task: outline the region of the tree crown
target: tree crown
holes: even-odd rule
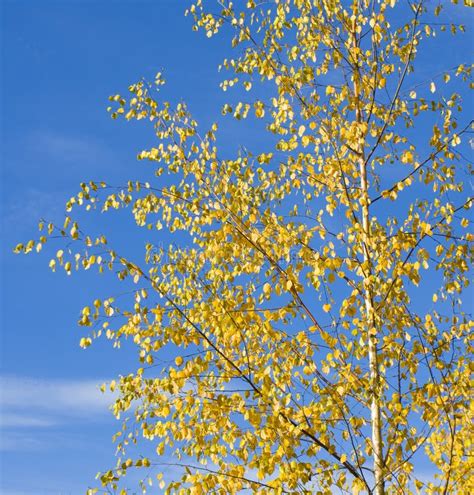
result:
[[[205,3],[198,0],[186,12],[207,36],[232,36],[232,52],[222,65],[228,76],[221,84],[224,91],[239,86],[238,101],[226,103],[221,112],[253,125],[262,134],[261,149],[251,151],[241,146],[236,156],[218,146],[218,122],[202,131],[184,103],[163,103],[157,94],[164,82],[161,73],[151,82],[142,80],[128,87],[128,96],[113,95],[109,109],[113,118],[149,121],[157,141],[137,157],[152,164],[155,177],[147,183],[132,180],[122,187],[88,181],[67,203],[64,226],[41,222],[41,238],[17,246],[17,251],[39,250],[51,238],[58,237],[67,243],[51,260],[50,268],[111,270],[134,290],[131,303],[121,306],[111,297],[96,300],[82,310],[80,324],[92,330],[80,343],[87,348],[96,337],[106,337],[116,346],[129,339],[138,347],[139,369],[106,386],[118,391],[113,414],[130,419],[117,435],[118,459],[116,467],[99,475],[103,486],[119,488],[128,469],[140,467],[168,493],[333,493],[337,490],[370,493],[468,493],[472,463],[469,379],[472,322],[461,297],[469,286],[472,241],[467,214],[472,202],[464,185],[471,166],[464,150],[473,124],[465,114],[467,90],[472,87],[470,65],[443,68],[428,78],[416,70],[427,46],[466,29],[462,25],[444,23],[443,7],[432,2],[292,0]],[[91,211],[129,209],[137,225],[150,231],[143,261],[131,259],[109,244],[104,235],[88,236],[71,211],[81,207]],[[138,439],[153,441],[154,455],[128,457]],[[178,480],[162,476],[170,466],[183,468]]]

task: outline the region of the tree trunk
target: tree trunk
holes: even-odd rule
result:
[[[371,436],[373,453],[374,495],[385,495],[385,491],[382,431],[380,408],[380,374],[377,349],[378,335],[372,293],[372,266],[370,242],[371,235],[369,203],[369,187],[367,175],[367,166],[365,154],[365,147],[361,137],[357,149],[361,194],[360,198],[362,222],[363,275],[363,279],[366,323],[368,344],[368,351],[370,375],[370,386]],[[353,69],[356,123],[363,124],[363,119],[360,95],[360,75],[357,62]],[[359,42],[357,36],[356,24],[353,28],[353,47],[357,49]]]

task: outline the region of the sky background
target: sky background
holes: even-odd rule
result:
[[[219,112],[224,96],[217,93],[219,77],[216,69],[223,56],[221,44],[191,30],[191,19],[183,17],[185,3],[170,0],[140,1],[7,1],[1,1],[2,63],[1,111],[2,120],[1,237],[1,351],[0,492],[4,495],[51,495],[84,493],[99,469],[112,467],[114,451],[110,436],[120,427],[106,407],[111,399],[98,392],[98,384],[130,369],[136,364],[135,354],[125,350],[115,351],[104,341],[85,351],[78,347],[79,338],[85,334],[76,324],[80,309],[94,298],[103,295],[107,283],[90,274],[52,274],[48,268],[49,252],[31,256],[15,256],[10,252],[13,246],[36,235],[39,217],[62,219],[64,201],[77,192],[80,181],[107,179],[116,184],[135,177],[147,163],[135,161],[136,153],[150,143],[150,134],[135,125],[112,121],[106,110],[109,95],[126,91],[127,86],[145,76],[151,79],[161,69],[167,78],[166,97],[175,101],[185,97],[197,117],[202,121]],[[236,138],[235,132],[227,134],[229,141]]]
[[[136,153],[151,143],[151,134],[140,125],[112,121],[106,111],[108,95],[126,91],[127,86],[143,77],[151,78],[162,69],[167,81],[164,97],[175,101],[185,99],[196,119],[206,125],[219,111],[226,98],[218,89],[217,66],[228,52],[221,38],[210,39],[191,30],[191,19],[182,17],[186,2],[171,0],[129,1],[69,0],[1,0],[1,139],[1,289],[0,436],[0,492],[4,495],[62,495],[83,493],[93,483],[96,472],[113,464],[114,448],[110,438],[119,426],[106,407],[112,398],[98,392],[98,384],[136,367],[135,354],[128,349],[112,350],[108,343],[100,340],[86,351],[79,348],[78,341],[86,333],[75,325],[80,309],[96,297],[106,294],[108,279],[99,279],[92,273],[54,274],[47,268],[50,253],[15,257],[11,252],[13,246],[35,236],[39,218],[61,219],[64,201],[77,192],[80,181],[106,179],[118,184],[141,175],[147,163],[135,161]],[[258,138],[249,126],[236,125],[229,121],[219,138],[223,148],[233,148],[242,141],[250,148],[258,145]],[[110,223],[117,234],[125,233],[127,225],[111,218]],[[428,73],[436,67],[436,58],[425,61]]]

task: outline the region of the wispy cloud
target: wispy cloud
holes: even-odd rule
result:
[[[6,430],[0,432],[0,450],[4,452],[6,451],[11,452],[26,452],[46,450],[44,449],[48,446],[40,436],[29,433]]]
[[[102,393],[98,387],[100,380],[50,380],[10,376],[0,376],[0,450],[37,450],[42,448],[42,441],[38,431],[53,427],[61,427],[86,421],[90,423],[98,423],[111,417],[109,408],[114,396],[110,393]]]
[[[103,394],[98,387],[100,380],[49,380],[11,376],[1,376],[0,381],[0,402],[4,410],[20,409],[24,408],[30,410],[68,416],[76,416],[107,413],[111,398],[110,394]]]
[[[63,202],[65,204],[66,194],[62,203],[54,193],[28,188],[22,193],[21,197],[15,198],[5,205],[4,215],[2,220],[5,227],[10,231],[16,232],[24,230],[28,230],[31,234],[31,227],[39,221],[40,217],[45,217],[48,219],[56,219],[63,210]]]
[[[28,228],[41,217],[55,220],[63,211],[64,204],[71,194],[78,191],[80,181],[99,180],[107,176],[112,163],[117,168],[118,159],[113,149],[95,136],[79,134],[68,134],[55,129],[34,130],[21,142],[10,142],[7,147],[11,151],[5,155],[5,180],[8,184],[8,190],[3,199],[3,211],[2,222],[7,230],[16,231]],[[14,149],[21,149],[19,153],[12,153]],[[22,170],[28,170],[28,175],[23,174]]]
[[[48,158],[48,168],[52,161],[69,167],[74,166],[81,170],[87,165],[96,165],[102,162],[111,160],[113,155],[110,149],[96,138],[89,136],[78,136],[65,134],[59,131],[51,130],[34,131],[30,136],[28,142],[29,148],[36,154],[43,158]]]
[[[0,414],[0,428],[31,428],[29,427],[37,428],[41,428],[53,426],[57,423],[54,420],[46,418],[38,417],[33,416],[22,413],[21,414],[8,412],[10,413]]]

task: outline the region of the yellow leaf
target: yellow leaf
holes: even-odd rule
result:
[[[406,164],[411,163],[413,162],[414,158],[413,153],[410,151],[408,150],[404,152],[401,157],[401,162]]]
[[[89,347],[90,346],[92,342],[90,338],[81,338],[79,343],[80,347],[85,348]]]

